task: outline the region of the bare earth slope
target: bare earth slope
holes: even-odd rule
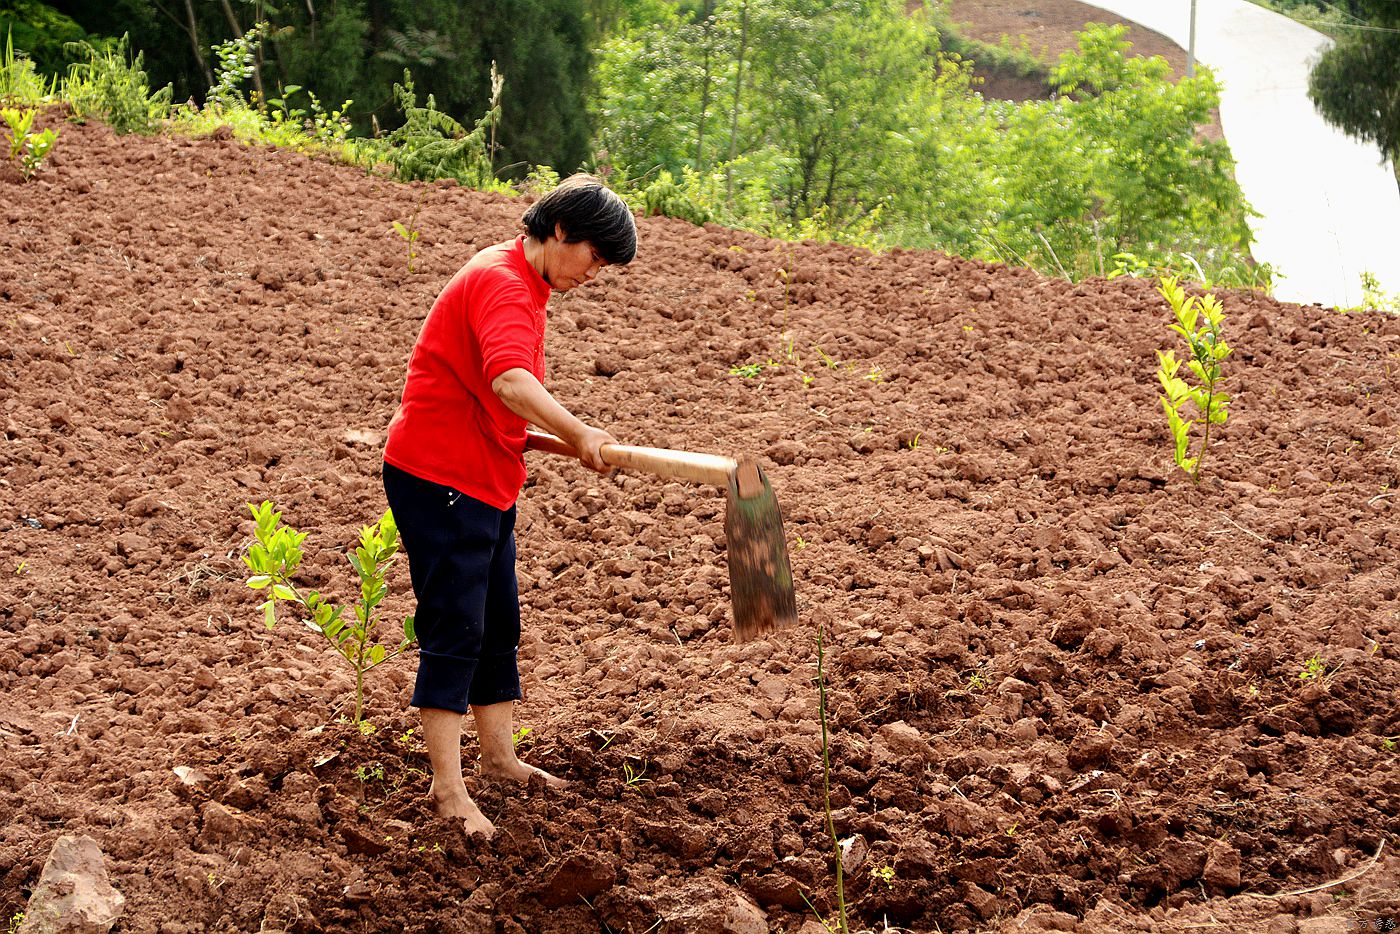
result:
[[[786,243],[659,218],[642,221],[640,260],[552,303],[549,383],[563,400],[629,442],[763,456],[785,509],[803,627],[745,647],[730,645],[719,493],[633,475],[602,479],[566,461],[533,455],[520,524],[528,756],[575,782],[566,792],[470,785],[502,833],[480,846],[424,807],[426,759],[406,707],[414,661],[404,656],[372,675],[368,738],[340,723],[351,681],[343,665],[294,622],[266,632],[236,557],[251,535],[243,503],[271,497],[310,538],[306,583],[343,597],[349,589],[344,549],[384,509],[377,459],[411,344],[434,294],[474,249],[513,235],[523,203],[443,185],[405,186],[284,152],[243,149],[232,141],[118,138],[102,126],[65,126],[51,166],[29,185],[0,179],[0,762],[0,920],[21,911],[52,843],[63,832],[94,836],[128,905],[117,931],[687,931],[750,930],[794,931],[834,911],[814,682],[817,624],[828,627],[836,827],[856,844],[847,888],[860,926],[914,930],[1309,931],[1396,915],[1400,708],[1400,429],[1395,420],[1400,321],[1226,293],[1235,412],[1213,446],[1199,490],[1173,469],[1152,375],[1170,315],[1148,281],[1066,282],[935,254]],[[392,225],[422,201],[420,253],[414,274]],[[385,627],[409,611],[407,568],[397,567]],[[1344,887],[1287,895],[1367,869]],[[1324,678],[1299,678],[1314,655],[1326,661]]]

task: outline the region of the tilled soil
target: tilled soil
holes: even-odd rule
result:
[[[405,186],[346,167],[216,139],[115,137],[106,127],[65,125],[51,165],[27,185],[5,176],[0,234],[0,742],[0,920],[22,911],[53,840],[68,832],[95,837],[128,904],[117,931],[796,931],[836,912],[823,794],[816,632],[827,632],[833,823],[851,843],[844,885],[856,927],[921,931],[1328,931],[1396,916],[1400,787],[1394,739],[1400,733],[1399,320],[1225,293],[1234,414],[1214,436],[1199,488],[1173,467],[1154,377],[1157,349],[1173,345],[1166,305],[1146,280],[1067,282],[934,253],[790,243],[667,219],[641,220],[639,260],[551,302],[548,384],[570,407],[627,442],[762,457],[783,505],[802,625],[743,647],[731,644],[720,493],[634,474],[601,478],[566,460],[535,454],[520,507],[525,756],[574,783],[564,791],[468,783],[500,831],[490,844],[468,839],[424,805],[426,759],[410,709],[411,653],[370,674],[368,737],[345,724],[351,673],[316,636],[289,619],[266,631],[238,557],[252,534],[245,504],[271,498],[310,536],[303,582],[343,598],[351,591],[344,551],[384,509],[378,459],[412,342],[437,289],[475,250],[514,234],[524,202],[441,184]],[[385,632],[411,609],[406,567],[393,569]],[[419,211],[417,257],[390,227]]]

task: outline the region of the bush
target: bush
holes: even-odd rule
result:
[[[169,113],[172,94],[170,85],[152,93],[144,68],[142,53],[129,54],[129,37],[125,35],[113,47],[100,49],[85,41],[67,44],[70,50],[85,57],[86,61],[73,64],[62,84],[61,96],[69,103],[78,119],[101,118],[120,134],[133,132],[147,134],[155,132]]]

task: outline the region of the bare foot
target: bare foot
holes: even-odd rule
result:
[[[534,775],[542,776],[547,786],[555,789],[567,787],[569,782],[553,775],[542,769],[523,762],[514,756],[501,760],[489,759],[484,756],[479,759],[479,766],[481,777],[493,780],[511,780],[527,784]]]
[[[495,834],[495,826],[484,815],[462,786],[452,791],[443,792],[435,786],[429,790],[439,816],[458,818],[462,820],[464,832],[468,835],[479,833],[489,840]]]

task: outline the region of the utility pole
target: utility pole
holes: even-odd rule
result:
[[[1196,35],[1196,20],[1197,0],[1191,0],[1190,9],[1189,42],[1188,50],[1187,77],[1194,78],[1196,61],[1195,53]]]

